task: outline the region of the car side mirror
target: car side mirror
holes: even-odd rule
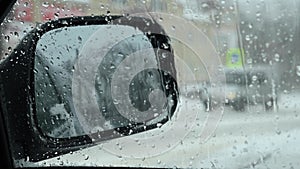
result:
[[[5,115],[10,134],[9,139],[13,141],[12,154],[15,159],[21,159],[27,156],[30,161],[37,161],[77,150],[83,147],[92,146],[99,142],[146,131],[164,125],[173,115],[178,103],[178,89],[176,81],[176,72],[173,52],[169,38],[159,24],[149,19],[140,17],[106,16],[94,16],[90,17],[77,17],[60,19],[43,24],[30,32],[8,58],[0,65],[1,99],[2,110]]]

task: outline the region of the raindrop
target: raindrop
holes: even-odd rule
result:
[[[246,41],[250,41],[251,39],[250,40],[250,35],[246,35],[245,38]]]
[[[176,28],[173,24],[172,26],[172,30],[175,31]]]
[[[168,54],[166,53],[162,53],[162,58],[164,58],[164,59],[168,57]]]
[[[68,25],[68,23],[65,19],[64,21],[63,19],[62,24],[67,25]]]
[[[124,56],[124,54],[122,53],[118,53],[117,56],[123,58]]]
[[[271,107],[272,105],[272,101],[268,101],[266,104],[268,104],[266,105]]]
[[[28,2],[24,2],[23,6],[24,4],[24,7],[28,7],[29,5],[29,3]]]
[[[202,3],[202,8],[208,8],[210,6],[206,3]]]
[[[9,42],[10,38],[8,35],[4,37],[5,41],[8,42]]]
[[[260,11],[259,13],[258,11],[256,14],[257,17],[260,17],[261,15]]]
[[[268,43],[265,44],[266,48],[269,48],[270,44]]]
[[[279,135],[281,134],[281,131],[278,129],[276,129],[276,134]]]
[[[36,75],[38,72],[38,71],[39,70],[35,69],[33,70]]]
[[[104,9],[104,5],[102,3],[100,6],[101,9]]]
[[[166,43],[162,43],[163,50],[164,49],[168,49],[169,47],[170,46]]]
[[[277,52],[274,56],[275,61],[278,62],[280,61],[280,56]]]
[[[59,17],[59,13],[54,13],[54,18],[58,18]]]
[[[50,69],[48,68],[50,67],[46,66],[43,68],[47,71]]]
[[[128,134],[130,135],[134,132],[132,131],[134,130],[130,129]]]
[[[248,26],[250,30],[251,28],[252,30],[253,26],[250,22]]]
[[[19,36],[18,32],[14,32],[15,37],[19,37]]]
[[[87,156],[86,154],[84,160],[88,160],[89,158],[88,154]]]
[[[258,79],[256,75],[252,76],[252,81],[256,81]]]
[[[113,99],[113,103],[116,105],[120,104],[118,103],[120,102],[116,99]]]
[[[47,8],[48,6],[49,8],[49,2],[44,2],[42,5],[42,6]]]
[[[22,13],[23,16],[26,16],[27,14],[26,10],[25,12],[24,10]]]
[[[297,76],[300,76],[300,65],[296,66],[296,72]]]
[[[248,64],[252,64],[253,62],[252,58],[249,58],[246,60]]]
[[[112,64],[110,67],[110,69],[115,69],[116,67],[116,66]]]

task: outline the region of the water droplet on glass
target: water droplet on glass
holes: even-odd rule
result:
[[[8,47],[8,52],[11,52],[12,51],[12,47]]]
[[[50,69],[48,68],[50,67],[46,66],[43,68],[47,71]]]
[[[119,150],[122,150],[122,146],[120,145],[118,146]]]
[[[248,64],[252,64],[253,62],[252,58],[249,58],[246,60]]]
[[[124,54],[122,53],[118,53],[117,56],[123,58],[124,56]]]
[[[252,81],[256,81],[258,79],[256,75],[252,76]]]
[[[250,30],[251,28],[252,30],[253,26],[250,22],[248,26]]]
[[[174,32],[176,28],[173,24],[172,29]]]
[[[88,160],[89,158],[88,154],[87,156],[86,154],[84,160]]]
[[[274,56],[274,60],[277,62],[281,61],[280,60],[280,56],[277,52]]]
[[[22,13],[23,16],[26,16],[27,14],[26,10],[25,12],[24,10]]]
[[[168,54],[166,53],[162,53],[162,58],[164,58],[164,59],[168,57]]]
[[[39,70],[35,69],[33,70],[36,75],[38,72],[38,71]]]
[[[162,125],[162,123],[157,123],[157,127],[161,127]]]
[[[281,134],[281,131],[277,128],[276,130],[276,134],[279,135]]]
[[[260,11],[259,13],[258,11],[256,14],[257,17],[260,17],[261,15]]]
[[[111,69],[115,69],[117,67],[115,65],[111,65],[110,68]]]
[[[268,43],[265,44],[266,48],[269,48],[270,44]]]
[[[296,66],[296,72],[297,76],[300,76],[300,65]]]
[[[169,47],[170,46],[166,43],[162,43],[163,50],[164,49],[168,49]]]
[[[132,131],[134,130],[130,129],[128,134],[130,135],[134,132]]]
[[[68,23],[65,19],[64,21],[63,19],[62,24],[67,25],[68,25]]]
[[[8,42],[9,42],[10,38],[8,35],[4,37],[5,41]]]
[[[266,104],[268,104],[266,105],[271,107],[272,105],[272,101],[268,101]]]
[[[59,17],[59,13],[54,13],[54,18],[58,19],[57,18]]]
[[[18,32],[14,32],[15,37],[17,37],[18,39],[19,35]]]
[[[210,6],[206,3],[202,3],[202,8],[208,8]]]
[[[29,3],[28,2],[24,2],[23,6],[24,4],[24,7],[28,7],[29,5]]]
[[[250,40],[250,35],[246,35],[245,38],[246,41],[250,41],[251,39]]]
[[[47,8],[48,6],[49,8],[49,2],[43,2],[42,6]]]

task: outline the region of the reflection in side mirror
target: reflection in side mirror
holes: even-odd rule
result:
[[[48,137],[55,138],[67,138],[88,135],[96,139],[107,139],[102,136],[96,137],[105,132],[107,137],[114,137],[116,132],[122,135],[126,135],[153,128],[165,123],[174,113],[177,103],[177,93],[176,74],[173,62],[163,62],[163,58],[173,59],[169,44],[165,36],[146,34],[132,26],[120,25],[88,25],[83,26],[54,29],[44,34],[38,42],[35,53],[35,91],[37,126],[41,129],[42,133]],[[161,48],[158,44],[163,44]],[[163,65],[167,63],[172,65]]]
[[[171,118],[177,109],[178,97],[178,89],[176,81],[176,73],[174,57],[169,38],[159,24],[143,17],[99,16],[91,17],[76,17],[59,19],[45,23],[28,33],[10,56],[0,64],[1,76],[0,75],[3,113],[7,119],[7,127],[9,131],[9,140],[14,143],[14,147],[10,147],[13,159],[29,159],[29,161],[38,161],[78,150],[84,147],[93,146],[94,143],[129,135],[159,127],[164,124]]]

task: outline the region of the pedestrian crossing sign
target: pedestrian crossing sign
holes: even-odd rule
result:
[[[243,55],[243,50],[239,48],[231,48],[227,51],[226,58],[226,67],[231,68],[239,68],[243,67],[243,59],[244,53]]]

